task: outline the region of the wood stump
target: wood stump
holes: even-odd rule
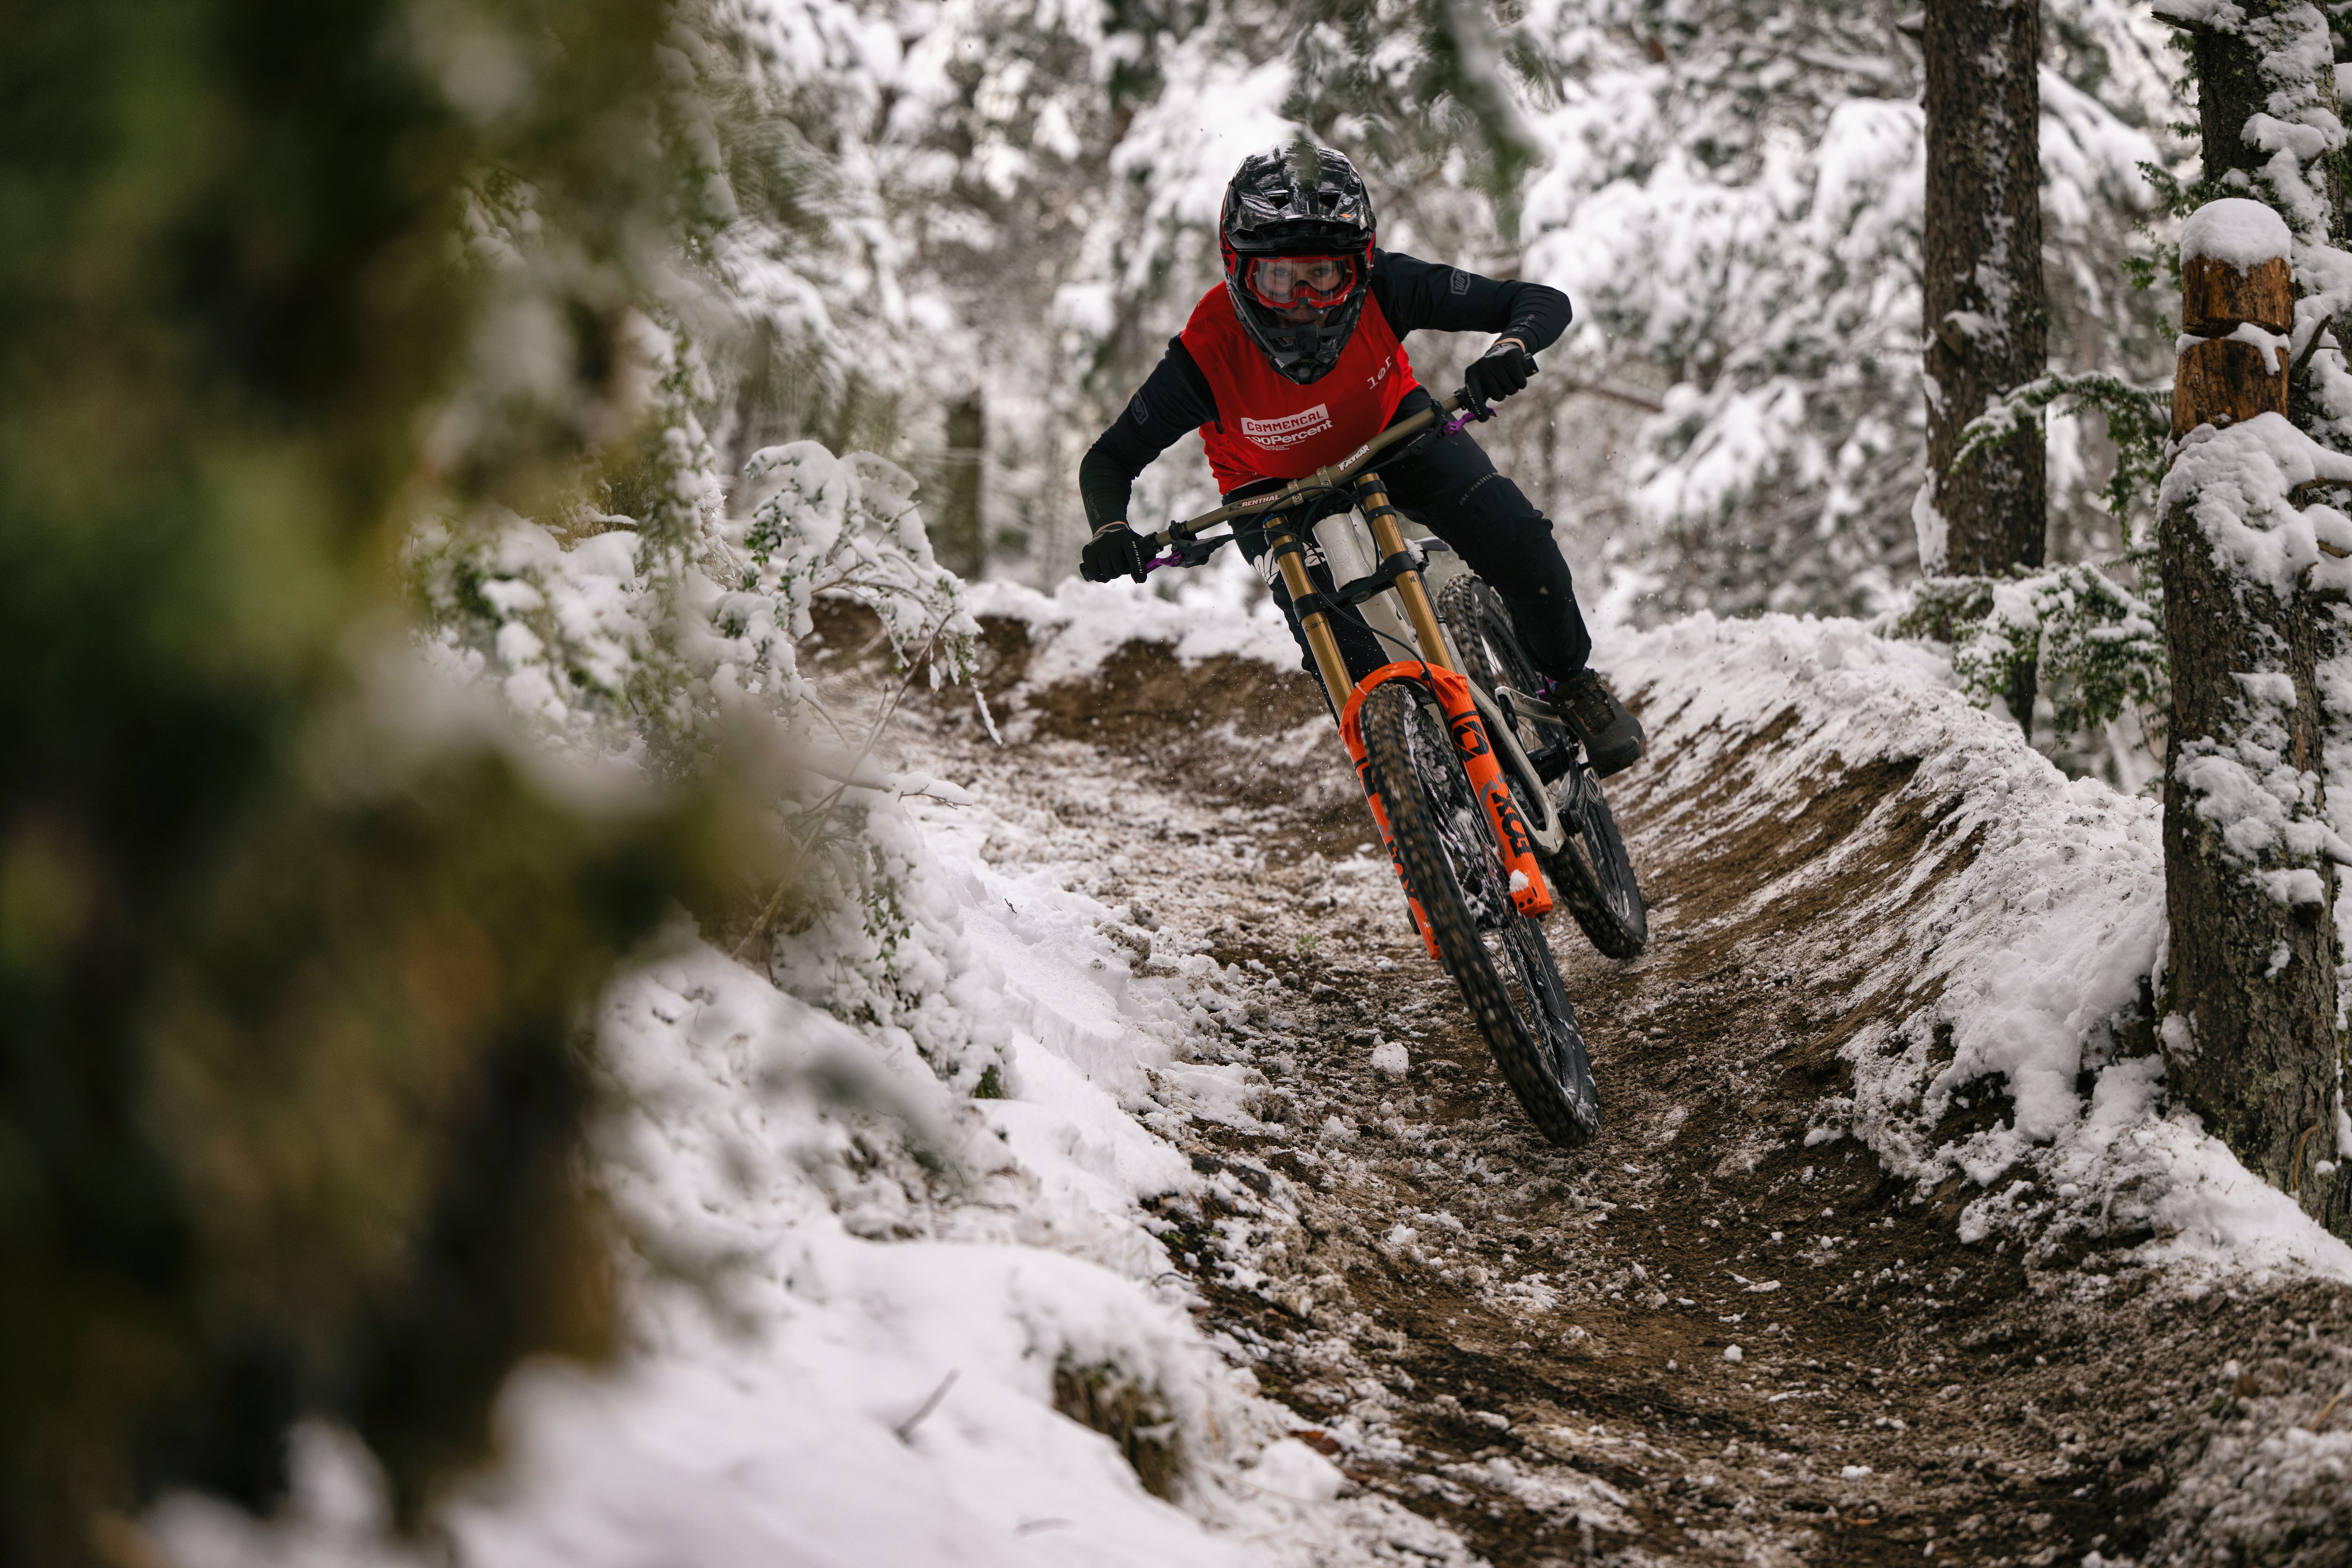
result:
[[[2173,395],[2171,435],[2176,440],[2203,423],[2223,428],[2265,412],[2288,413],[2288,352],[2284,341],[2292,330],[2294,302],[2291,264],[2282,257],[2262,261],[2244,270],[2211,256],[2185,258],[2182,271],[2183,331],[2200,341],[2188,344],[2179,356]],[[2259,342],[2234,336],[2242,327],[2276,337],[2281,342]]]
[[[2179,359],[2173,397],[2171,436],[2177,439],[2206,422],[2222,428],[2265,412],[2288,413],[2287,351],[2284,345],[2261,345],[2233,339],[2215,338],[2193,342]]]
[[[2190,257],[2184,261],[2182,272],[2182,331],[2200,337],[2223,337],[2242,324],[2252,324],[2272,333],[2290,333],[2294,314],[2291,265],[2285,258],[2272,258],[2242,272],[2229,262],[2211,257]]]

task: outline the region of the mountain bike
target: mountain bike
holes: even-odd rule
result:
[[[1605,799],[1563,717],[1538,695],[1540,680],[1495,591],[1465,573],[1433,598],[1423,577],[1423,552],[1441,542],[1410,542],[1372,462],[1380,454],[1435,428],[1446,435],[1490,414],[1459,392],[1388,428],[1339,462],[1271,493],[1231,502],[1151,536],[1159,552],[1145,568],[1199,565],[1244,533],[1258,533],[1284,583],[1425,951],[1452,975],[1509,1086],[1538,1131],[1559,1147],[1580,1147],[1598,1132],[1601,1118],[1587,1046],[1540,923],[1553,907],[1552,887],[1597,948],[1612,958],[1632,958],[1646,940],[1645,915],[1635,876]],[[1352,668],[1334,626],[1344,616],[1391,657],[1370,668]]]

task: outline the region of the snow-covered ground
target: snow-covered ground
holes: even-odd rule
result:
[[[1311,696],[1192,724],[1237,757],[1280,756],[1314,816],[1157,776],[1042,699],[1090,687],[1137,641],[1166,645],[1153,668],[1295,668],[1279,626],[1203,598],[1187,605],[1073,585],[1056,598],[991,587],[976,607],[1024,630],[1016,689],[990,692],[1006,745],[986,742],[951,691],[887,741],[911,795],[863,792],[916,855],[908,910],[960,1036],[1001,1067],[991,1100],[950,1091],[903,1027],[843,1021],[686,933],[613,990],[601,1029],[615,1107],[598,1147],[635,1308],[629,1352],[611,1369],[527,1368],[501,1405],[505,1461],[438,1513],[450,1555],[468,1564],[1329,1563],[1539,1560],[1538,1551],[1790,1561],[1846,1519],[1949,1539],[1963,1515],[1906,1523],[1891,1462],[1849,1452],[1846,1407],[1904,1432],[1858,1335],[1965,1377],[1986,1408],[2044,1363],[1935,1337],[1956,1310],[1997,1349],[2044,1297],[2126,1322],[2141,1303],[2302,1291],[2341,1322],[2352,1255],[2163,1101],[2160,1067],[2130,1021],[2162,942],[2161,861],[2154,804],[2063,775],[1954,692],[1939,659],[1842,622],[1691,620],[1610,642],[1607,664],[1659,742],[1653,760],[1612,787],[1654,897],[1653,953],[1620,970],[1553,931],[1594,1041],[1611,1130],[1573,1160],[1540,1146],[1481,1079],[1445,988],[1408,943],[1385,863],[1354,853],[1343,765]],[[2328,1480],[2352,1472],[2352,1421],[2315,1411],[2319,1383],[2285,1372],[2223,1393],[2229,1429],[2169,1461],[2247,1482],[2224,1503],[2156,1505],[2196,1487],[2128,1494],[2084,1463],[2086,1426],[2051,1429],[2056,1492],[2141,1517],[2136,1546],[2154,1559],[2347,1519]],[[299,1440],[296,1504],[268,1524],[186,1496],[157,1510],[153,1533],[182,1566],[436,1562],[387,1542],[363,1456],[330,1430]],[[2074,1516],[1986,1506],[1960,1540],[2060,1542]],[[1491,1367],[1517,1361],[1543,1383],[1513,1415]],[[1973,1416],[1949,1447],[1993,1455],[2004,1421]],[[2053,1255],[2069,1241],[2099,1259],[2086,1286]],[[1772,1215],[1822,1205],[1811,1237]]]

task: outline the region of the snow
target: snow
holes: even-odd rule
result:
[[[1201,1192],[1205,1179],[1150,1128],[1172,1102],[1195,1118],[1253,1125],[1249,1070],[1192,1058],[1188,1044],[1221,999],[1214,961],[1151,935],[1152,965],[1105,934],[1129,916],[1046,874],[1000,869],[982,846],[1034,830],[992,810],[984,792],[905,772],[869,793],[873,841],[901,857],[923,1007],[856,1026],[683,932],[612,989],[601,1013],[601,1062],[617,1107],[597,1140],[597,1170],[624,1237],[632,1343],[614,1367],[530,1366],[512,1379],[499,1409],[503,1463],[443,1510],[437,1522],[464,1561],[488,1568],[624,1564],[1307,1563],[1339,1521],[1393,1505],[1363,1496],[1204,1337],[1140,1200]],[[1959,1174],[1975,1189],[1958,1223],[1971,1240],[2130,1223],[2141,1261],[2195,1271],[2307,1270],[2352,1280],[2352,1255],[2163,1098],[2161,1057],[2119,1055],[2117,1024],[2158,962],[2164,926],[2157,806],[2057,773],[2004,721],[1969,705],[1937,657],[1847,621],[1696,617],[1608,642],[1609,670],[1692,740],[1652,766],[1700,769],[1783,711],[1797,718],[1710,831],[1752,832],[1741,811],[1784,814],[1812,779],[1886,761],[1916,764],[1874,809],[1939,809],[1939,832],[1852,921],[1876,933],[1900,1003],[1845,1047],[1856,1093],[1825,1111],[1894,1172],[1925,1187]],[[150,1522],[178,1565],[419,1563],[383,1539],[380,1488],[349,1440],[318,1430],[298,1443],[298,1505],[267,1524],[194,1496],[167,1500]],[[1108,588],[1043,595],[992,584],[974,599],[1032,630],[1032,684],[1087,675],[1133,635],[1159,636],[1187,659],[1230,654],[1290,668],[1296,650],[1267,618]],[[1055,1411],[1056,1370],[1090,1369],[1146,1392],[1186,1471],[1177,1504],[1150,1495],[1112,1442]],[[2009,1121],[1944,1145],[1929,1135],[1953,1101],[1998,1081],[2015,1102]],[[995,1064],[1008,1099],[969,1099],[972,1063]],[[1386,1041],[1371,1052],[1376,1072],[1406,1072],[1406,1047]]]
[[[630,1348],[612,1368],[531,1365],[509,1381],[497,1413],[503,1462],[441,1508],[436,1523],[462,1560],[493,1568],[620,1565],[1081,1563],[1210,1564],[1307,1562],[1340,1512],[1391,1510],[1382,1500],[1339,1500],[1345,1480],[1205,1338],[1138,1200],[1200,1191],[1203,1178],[1143,1123],[1160,1092],[1202,1116],[1246,1121],[1254,1089],[1242,1070],[1181,1060],[1214,989],[1210,960],[1180,954],[1175,974],[1148,979],[1102,931],[1126,914],[1045,877],[1000,872],[980,855],[983,841],[1024,831],[939,780],[919,799],[877,792],[868,827],[915,858],[899,886],[919,923],[908,946],[951,956],[954,969],[916,982],[953,1014],[924,1027],[985,1047],[1012,1098],[969,1100],[905,1028],[845,1022],[680,930],[664,951],[615,984],[602,1009],[600,1061],[617,1107],[597,1139],[599,1177],[626,1242],[619,1259],[632,1302]],[[303,1439],[296,1507],[265,1523],[198,1496],[174,1495],[152,1514],[152,1531],[179,1566],[424,1563],[383,1538],[381,1487],[356,1445],[323,1430]],[[1055,1410],[1055,1374],[1075,1368],[1144,1391],[1183,1470],[1180,1506],[1149,1494],[1113,1442]],[[1202,629],[1207,647],[1252,647],[1256,629],[1235,622]],[[1043,600],[1028,607],[1065,633],[1089,617]]]
[[[1884,761],[1912,764],[1908,784],[1877,809],[1933,809],[1940,814],[1928,850],[1887,879],[1882,894],[1821,933],[1823,971],[1853,965],[1856,993],[1918,996],[1864,1027],[1841,1052],[1855,1075],[1852,1104],[1832,1104],[1829,1130],[1859,1137],[1888,1169],[1927,1189],[1958,1174],[1977,1190],[1958,1221],[1964,1240],[2136,1227],[2145,1258],[2201,1268],[2300,1268],[2352,1281],[2352,1247],[2328,1235],[2163,1097],[2160,1056],[2119,1057],[2123,1026],[2160,961],[2165,926],[2159,806],[2091,779],[2069,780],[2024,743],[2013,721],[1967,704],[1944,664],[1919,646],[1877,639],[1854,622],[1778,616],[1724,623],[1704,614],[1608,645],[1602,660],[1621,690],[1646,689],[1645,706],[1699,741],[1660,760],[1668,768],[1703,770],[1715,764],[1715,733],[1742,734],[1786,711],[1797,720],[1740,798],[1689,831],[1765,831],[1822,779]],[[2014,1101],[2007,1119],[1947,1143],[1931,1133],[1956,1104],[1997,1090]],[[1846,957],[1843,945],[1865,930],[1864,958]],[[1766,886],[1752,897],[1788,896],[1793,889]],[[2256,451],[2273,431],[2245,438]]]
[[[1921,572],[1928,577],[1944,574],[1948,559],[1948,522],[1935,504],[1936,479],[1932,474],[1922,479],[1915,494],[1912,510]]]
[[[2251,322],[2244,322],[2216,339],[2189,333],[2179,334],[2176,339],[2176,354],[2184,354],[2200,342],[2208,341],[2240,342],[2252,344],[2263,353],[2264,363],[2272,366],[2272,374],[2284,374],[2289,364],[2293,342],[2292,335],[2271,332]]]
[[[2317,479],[2352,480],[2352,458],[2320,446],[2278,414],[2267,412],[2222,430],[2203,425],[2179,439],[2177,458],[2161,484],[2159,510],[2188,508],[2219,555],[2237,577],[2284,599],[2294,595],[2300,575],[2317,562],[2319,553],[2314,522],[2292,503],[2293,487]]]
[[[1286,1438],[1269,1445],[1248,1473],[1248,1483],[1264,1491],[1306,1502],[1328,1502],[1336,1499],[1346,1483],[1344,1476],[1329,1460],[1298,1439]]]
[[[2217,24],[2233,26],[2244,19],[2243,10],[2232,0],[2155,0],[2154,13],[2158,18],[2183,26],[2200,26]]]
[[[1297,664],[1297,650],[1279,614],[1268,602],[1257,614],[1216,613],[1218,607],[1198,596],[1171,600],[1133,584],[1087,584],[1070,578],[1050,596],[1004,580],[974,585],[969,599],[975,614],[1014,619],[1026,625],[1033,641],[1033,656],[1024,685],[1034,690],[1088,676],[1129,640],[1170,644],[1176,657],[1187,665],[1222,655],[1255,658],[1286,669]]]
[[[2284,218],[2271,207],[2253,199],[2231,197],[2208,202],[2193,212],[2182,226],[2179,239],[2182,261],[2207,258],[2226,262],[2242,274],[2264,260],[2290,258],[2294,251],[2294,237]]]

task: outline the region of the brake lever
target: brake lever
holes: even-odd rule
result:
[[[1206,564],[1217,550],[1235,538],[1232,532],[1203,538],[1180,535],[1172,524],[1168,538],[1168,549],[1147,563],[1145,568],[1146,574],[1163,566],[1179,565],[1190,568]]]

